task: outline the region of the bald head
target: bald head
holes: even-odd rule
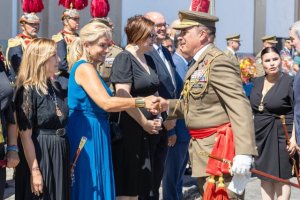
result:
[[[166,30],[168,25],[166,23],[165,18],[161,13],[152,11],[154,12],[149,12],[144,15],[147,18],[155,23],[155,31],[157,35],[157,37],[155,43],[158,45],[160,45],[165,38],[166,36]]]

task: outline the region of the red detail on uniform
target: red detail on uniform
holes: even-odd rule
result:
[[[215,192],[215,196],[214,200],[229,200],[228,194],[225,187],[218,187]]]
[[[43,1],[41,0],[22,0],[22,9],[24,13],[32,13],[32,12],[36,13],[41,12],[44,8]]]
[[[90,10],[91,16],[95,18],[96,17],[107,17],[108,13],[110,9],[110,8],[108,0],[92,0],[91,3],[91,8]]]
[[[203,195],[203,196],[202,200],[213,200],[216,194],[216,184],[214,182],[210,182],[208,181],[205,191]]]
[[[4,56],[2,52],[0,52],[0,60],[3,61],[4,61]]]
[[[85,8],[85,6],[86,8],[88,4],[88,0],[59,0],[59,5],[61,5],[67,9],[72,9],[81,10]]]
[[[235,154],[234,145],[234,137],[230,122],[224,124],[216,127],[208,128],[193,130],[189,130],[189,132],[192,137],[193,138],[198,139],[202,139],[210,136],[215,133],[216,133],[216,140],[212,151],[210,154],[214,156],[226,159],[230,161],[232,161]],[[206,173],[217,176],[219,176],[223,174],[228,174],[229,172],[229,168],[228,164],[217,160],[209,158],[206,170]]]
[[[209,8],[210,4],[210,0],[192,0],[191,6],[191,10],[193,11],[204,12],[208,13]]]

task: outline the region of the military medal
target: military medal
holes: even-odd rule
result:
[[[258,109],[261,113],[264,109],[264,106],[262,102],[261,102],[258,107]]]

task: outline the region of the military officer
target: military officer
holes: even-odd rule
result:
[[[272,35],[273,36],[265,36],[261,38],[261,39],[263,43],[263,49],[267,47],[275,47],[278,42],[277,43],[276,36]],[[261,56],[261,52],[262,50],[256,55],[255,60],[257,73],[257,77],[265,75],[265,73],[262,65]]]
[[[66,90],[67,89],[69,73],[68,72],[69,68],[68,63],[68,52],[70,47],[72,43],[78,35],[76,32],[79,28],[79,24],[80,18],[79,12],[75,9],[66,9],[63,13],[61,18],[63,25],[63,29],[57,34],[52,36],[52,38],[57,44],[57,55],[58,55],[60,59],[59,68],[59,72],[57,78],[60,83],[62,87],[62,89]]]
[[[234,63],[234,64],[238,66],[239,69],[239,59],[236,53],[239,49],[240,45],[240,36],[239,34],[237,35],[233,35],[226,37],[227,44],[227,48],[224,51],[224,52]]]
[[[6,54],[7,58],[7,62],[9,70],[9,78],[11,82],[14,82],[16,78],[22,58],[23,52],[31,41],[35,38],[37,38],[37,35],[39,31],[40,21],[39,17],[34,13],[25,13],[20,17],[19,22],[21,26],[23,32],[15,37],[8,40],[8,46]]]
[[[101,75],[102,79],[108,84],[106,85],[110,85],[110,81],[109,80],[111,73],[111,69],[113,62],[115,58],[123,49],[115,44],[114,41],[111,41],[111,45],[109,48],[104,62],[99,64],[97,67],[97,69]],[[92,18],[89,23],[91,23],[94,21],[96,21],[104,24],[113,30],[113,24],[109,18]],[[113,89],[112,87],[111,89]]]
[[[194,59],[185,77],[185,83],[183,91],[179,100],[170,100],[165,102],[161,99],[161,105],[164,111],[168,107],[169,118],[179,118],[183,117],[192,139],[190,145],[190,156],[192,167],[192,177],[199,177],[200,190],[204,184],[205,178],[210,175],[219,176],[219,183],[223,180],[222,174],[228,174],[230,166],[210,158],[206,154],[212,154],[218,157],[233,160],[233,164],[231,168],[232,173],[243,179],[250,179],[249,171],[252,161],[252,156],[257,154],[255,147],[254,132],[254,128],[251,108],[243,90],[241,79],[239,75],[238,70],[231,60],[213,44],[215,33],[215,23],[219,18],[206,13],[190,11],[179,11],[180,23],[173,28],[180,30],[179,40],[182,46],[182,51]],[[243,199],[242,195],[236,195],[230,192],[229,196],[238,199]],[[225,180],[231,181],[231,176],[226,175]],[[243,189],[234,192],[242,193]],[[238,183],[233,181],[234,185]]]

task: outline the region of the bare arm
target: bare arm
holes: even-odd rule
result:
[[[75,73],[75,79],[77,83],[78,84],[83,87],[83,88],[87,93],[92,100],[100,107],[106,111],[109,112],[116,112],[125,110],[131,108],[135,108],[135,98],[127,98],[113,97],[109,96],[109,95],[106,90],[99,78],[97,74],[96,70],[92,65],[88,63],[84,63],[79,67],[78,68]],[[145,100],[145,107],[151,109],[156,107],[157,105],[153,104],[156,100],[152,97],[146,97]]]
[[[24,131],[20,131],[20,136],[24,151],[25,157],[26,157],[27,163],[31,173],[31,186],[32,192],[36,193],[38,195],[43,192],[43,179],[41,174],[36,156],[35,148],[32,139],[32,129],[27,129]]]
[[[17,139],[18,135],[17,130],[17,125],[15,124],[8,124],[8,133],[7,145],[10,146],[17,146]],[[8,168],[12,168],[17,166],[20,160],[19,159],[18,152],[16,151],[7,151],[6,158],[7,156],[7,166]],[[16,119],[15,112],[14,114],[14,118]]]

